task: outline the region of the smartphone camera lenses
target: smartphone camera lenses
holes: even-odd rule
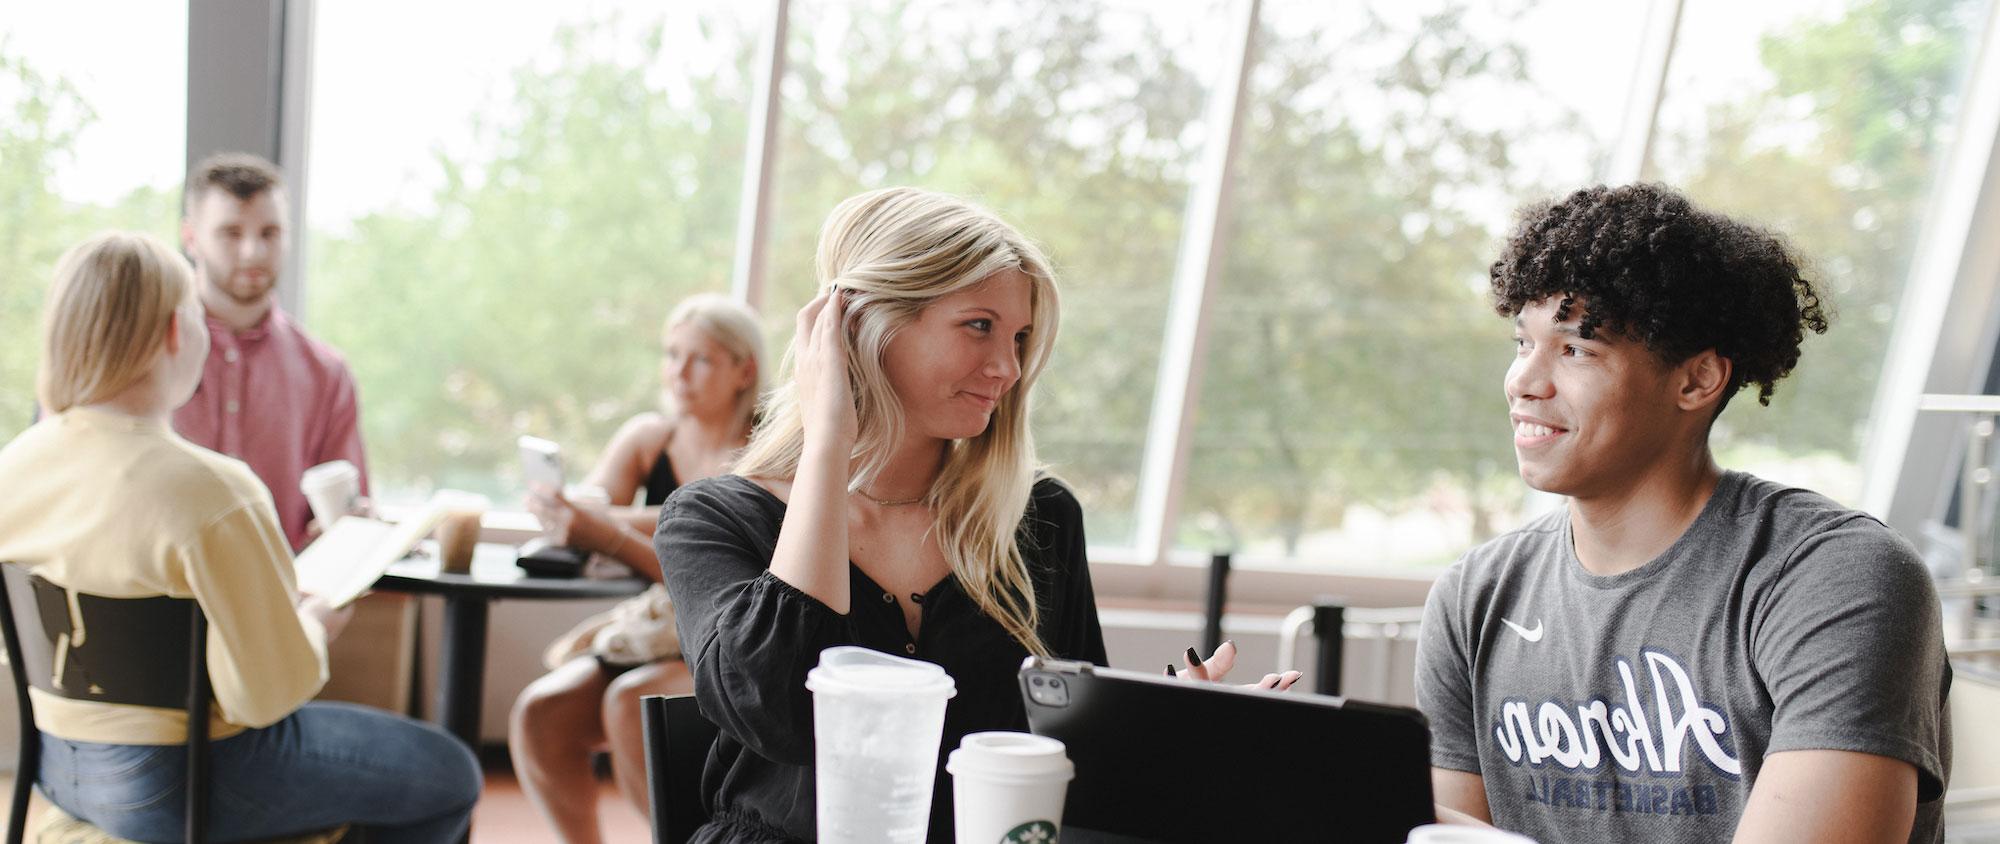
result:
[[[1069,694],[1062,678],[1053,675],[1038,673],[1029,675],[1029,696],[1031,700],[1040,705],[1052,707],[1063,707],[1069,704]]]

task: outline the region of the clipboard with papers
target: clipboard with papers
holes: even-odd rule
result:
[[[394,523],[360,516],[344,516],[296,557],[295,568],[300,592],[317,595],[336,608],[346,606],[374,586],[390,565],[408,555],[442,521],[444,509],[434,502]]]

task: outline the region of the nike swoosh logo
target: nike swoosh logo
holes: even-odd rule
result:
[[[1502,622],[1528,642],[1537,644],[1543,637],[1544,631],[1542,620],[1538,618],[1534,627],[1530,629],[1510,620],[1503,618]]]

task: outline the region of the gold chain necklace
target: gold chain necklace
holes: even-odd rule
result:
[[[890,507],[906,506],[923,502],[929,496],[925,495],[904,499],[884,499],[878,498],[861,489],[854,490],[863,497],[879,506]]]

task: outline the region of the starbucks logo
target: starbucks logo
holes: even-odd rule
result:
[[[1009,831],[998,844],[1054,844],[1057,840],[1057,827],[1049,821],[1039,820],[1022,824]]]

